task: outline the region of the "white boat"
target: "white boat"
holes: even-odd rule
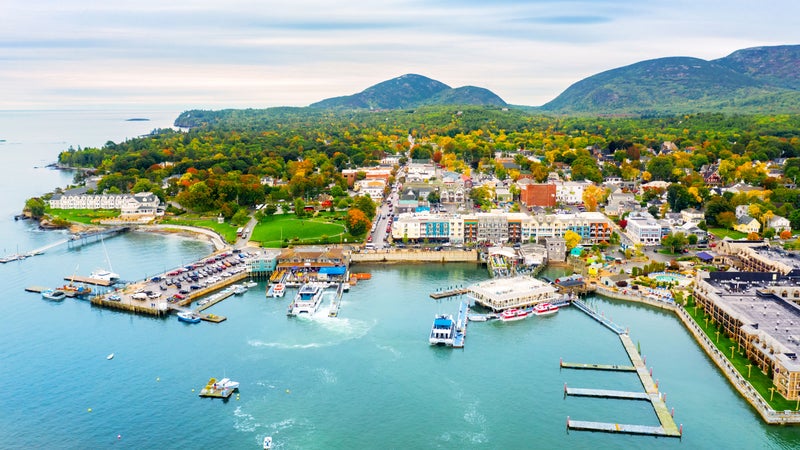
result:
[[[113,354],[115,353],[113,353],[109,354],[106,358],[108,360],[109,360],[113,359],[115,355]]]
[[[270,436],[265,436],[263,442],[263,449],[266,450],[270,450],[272,447],[272,437]]]
[[[180,321],[190,323],[199,323],[201,320],[200,316],[196,315],[191,312],[179,312],[178,314],[177,312],[178,320]]]
[[[472,314],[468,316],[468,320],[471,322],[483,322],[488,321],[489,317],[487,315],[483,314]]]
[[[258,283],[253,281],[248,281],[243,284],[245,287],[250,288],[258,286]]]
[[[288,314],[290,316],[297,316],[301,314],[306,314],[310,315],[316,312],[321,303],[324,289],[323,285],[312,283],[302,285],[290,306]]]
[[[233,381],[228,378],[223,378],[215,383],[215,388],[220,389],[227,389],[234,390],[239,388],[239,382]]]
[[[237,285],[233,287],[233,293],[236,295],[242,295],[248,291],[248,288],[242,285]]]
[[[536,316],[547,315],[552,314],[558,312],[559,308],[555,306],[550,303],[544,302],[546,303],[541,303],[535,306],[533,312]]]
[[[275,284],[272,288],[272,296],[275,298],[281,298],[284,296],[285,292],[285,285],[281,283],[277,283],[279,284]]]
[[[98,280],[110,282],[119,281],[119,276],[118,274],[105,269],[97,269],[91,273],[89,277],[93,279]]]
[[[66,293],[64,291],[51,289],[48,289],[41,292],[42,297],[49,300],[61,301],[66,297]]]
[[[528,317],[530,313],[530,311],[526,309],[516,309],[512,308],[504,311],[500,314],[499,319],[504,322],[516,321],[524,319]]]
[[[455,329],[455,325],[452,315],[440,314],[435,316],[429,338],[429,343],[432,345],[452,345],[454,341]]]

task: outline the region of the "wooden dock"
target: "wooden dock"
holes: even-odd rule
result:
[[[208,298],[208,302],[201,306],[199,305],[195,308],[196,312],[201,312],[228,298],[235,294],[231,288],[227,288],[217,293],[212,295]]]
[[[587,431],[594,431],[612,433],[658,436],[667,437],[676,437],[666,432],[661,426],[652,426],[629,424],[610,423],[606,422],[578,421],[567,418],[567,425],[568,429]]]
[[[49,289],[51,288],[40,286],[29,286],[24,289],[26,292],[39,293]]]
[[[439,299],[451,297],[466,294],[469,290],[466,288],[456,288],[458,289],[453,289],[435,292],[430,294],[430,297],[434,299]]]
[[[650,401],[650,397],[647,393],[639,392],[622,391],[614,390],[575,388],[565,386],[565,395],[570,396],[585,397],[608,398],[615,399],[638,400]]]
[[[170,304],[167,308],[172,311],[179,312],[189,312],[198,316],[201,320],[214,323],[219,323],[228,319],[224,316],[212,314],[206,314],[197,310],[192,310],[188,308],[180,306]]]
[[[635,372],[636,370],[635,366],[625,365],[616,365],[598,364],[576,363],[566,362],[560,361],[560,367],[566,369],[589,370],[609,371],[630,372]]]
[[[343,295],[344,289],[344,283],[339,283],[336,293],[333,298],[331,302],[331,306],[330,307],[328,317],[337,317],[340,309],[341,303],[341,299]]]
[[[108,287],[115,283],[112,281],[97,279],[93,278],[74,275],[69,275],[71,276],[64,277],[64,280],[69,281],[73,283],[77,282],[80,283],[90,284],[99,286]]]

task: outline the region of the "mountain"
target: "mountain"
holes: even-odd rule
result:
[[[781,46],[752,48],[737,51],[726,57],[711,61],[688,57],[670,57],[645,61],[593,75],[572,85],[552,101],[542,106],[543,110],[556,113],[625,114],[681,113],[703,111],[756,112],[800,112],[800,46]]]
[[[507,105],[501,98],[487,89],[470,86],[460,87],[455,89],[441,82],[416,74],[407,74],[374,85],[357,94],[326,99],[309,105],[313,108],[380,109],[401,109],[421,106],[462,104],[475,105],[495,105],[502,106]]]

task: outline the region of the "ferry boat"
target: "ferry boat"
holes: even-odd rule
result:
[[[545,303],[541,303],[535,306],[533,312],[536,316],[547,315],[552,314],[558,312],[559,308],[550,303],[546,302]]]
[[[277,298],[281,298],[284,296],[285,292],[285,285],[282,283],[277,283],[279,284],[275,284],[272,288],[272,297]]]
[[[453,345],[455,332],[455,325],[452,315],[440,314],[435,316],[432,327],[429,339],[429,343],[432,345]]]
[[[288,316],[297,316],[301,314],[312,314],[316,312],[322,302],[323,286],[318,284],[310,283],[302,285],[289,308]]]
[[[499,319],[504,322],[516,321],[524,319],[528,317],[530,313],[530,311],[526,309],[517,309],[513,308],[504,311],[500,314]]]
[[[201,319],[198,315],[196,315],[191,312],[180,312],[177,314],[179,322],[180,321],[190,323],[198,323],[202,320]]]

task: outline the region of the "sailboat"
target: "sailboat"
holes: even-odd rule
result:
[[[109,269],[108,270],[100,268],[96,269],[90,274],[90,278],[103,281],[110,282],[115,282],[119,280],[119,275],[113,272],[107,250],[104,244],[104,241],[101,235],[101,241],[104,251],[107,265]]]

